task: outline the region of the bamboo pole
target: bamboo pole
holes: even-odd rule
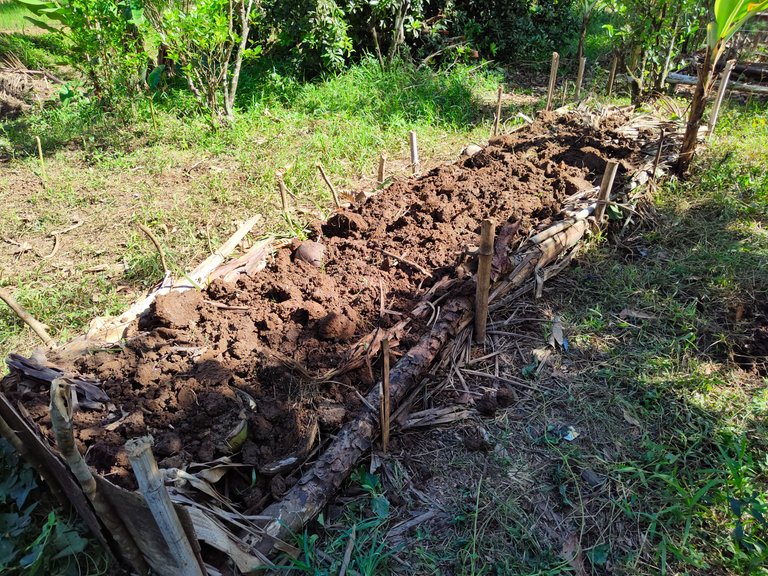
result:
[[[118,547],[119,551],[135,570],[141,574],[147,574],[149,569],[145,559],[125,526],[101,492],[99,492],[93,475],[75,444],[72,420],[73,410],[71,402],[71,385],[61,378],[56,378],[51,382],[50,399],[51,397],[50,410],[51,424],[59,451],[90,502],[97,516],[110,532]]]
[[[321,163],[318,162],[316,165],[319,171],[321,176],[331,192],[336,209],[341,207],[340,201],[334,186],[326,174],[323,167]]]
[[[379,160],[378,171],[377,179],[379,184],[383,184],[385,180],[386,161],[387,159],[385,152],[381,152]]]
[[[55,348],[56,344],[52,337],[48,334],[46,326],[37,320],[22,307],[5,288],[0,287],[0,299],[4,301],[17,315],[20,319],[30,327],[44,343],[48,348]]]
[[[720,109],[730,77],[736,61],[735,59],[732,59],[727,62],[722,74],[718,91],[713,107],[708,124],[708,141],[711,141],[716,123],[718,119]]]
[[[598,225],[602,222],[618,168],[618,162],[610,160],[607,164],[601,183],[597,205],[594,214],[595,219]]]
[[[390,434],[391,401],[390,388],[390,347],[388,337],[382,340],[381,346],[383,361],[383,373],[381,385],[380,406],[381,436],[382,434],[382,450],[385,454],[388,449],[389,438]]]
[[[575,92],[575,100],[579,101],[581,92],[585,70],[587,60],[585,56],[580,59],[577,77]]]
[[[611,67],[609,75],[607,96],[611,97],[615,79],[618,63],[618,57],[614,54],[612,61]]]
[[[554,92],[556,85],[557,75],[559,63],[559,55],[557,52],[553,52],[552,57],[551,69],[550,74],[547,97],[546,108],[547,111],[551,111],[552,107]]]
[[[485,341],[488,312],[488,302],[491,278],[491,269],[493,256],[494,236],[494,226],[493,221],[486,219],[482,221],[481,230],[481,235],[479,253],[475,303],[474,332],[475,341],[480,344]]]
[[[495,116],[493,128],[492,136],[496,136],[498,133],[498,129],[500,121],[503,91],[503,85],[499,84],[497,92],[497,100]]]
[[[563,88],[561,102],[561,106],[565,106],[567,97],[569,81],[566,78],[563,83]]]
[[[40,165],[41,174],[41,178],[43,186],[47,188],[47,176],[42,148],[41,141],[39,136],[35,136]]]
[[[203,576],[203,572],[198,562],[192,546],[181,523],[165,486],[163,476],[159,470],[151,449],[152,437],[148,436],[128,440],[124,446],[137,480],[140,491],[144,497],[155,521],[168,547],[171,556],[176,562],[179,576]]]
[[[415,131],[411,130],[409,133],[410,153],[412,172],[413,176],[417,174],[419,170],[419,163],[420,165],[419,157],[417,140],[417,136]]]

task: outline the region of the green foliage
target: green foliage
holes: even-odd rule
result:
[[[517,66],[524,65],[546,68],[551,60],[551,51],[558,51],[564,57],[575,52],[578,32],[577,17],[573,0],[544,0],[535,2],[530,0],[457,0],[454,4],[454,27],[468,38],[473,45],[478,47],[483,56],[496,58]]]
[[[143,44],[143,39],[138,29],[143,20],[143,13],[139,0],[14,0],[31,11],[37,17],[29,19],[35,24],[51,32],[65,35],[69,42],[70,62],[85,72],[99,97],[109,97],[114,93],[137,88],[148,59]]]
[[[30,497],[38,489],[34,471],[20,459],[6,440],[0,437],[0,536],[0,572],[7,575],[42,576],[53,574],[75,576],[100,569],[92,564],[92,558],[83,556],[88,543],[77,528],[64,519],[54,510],[41,517],[38,511],[40,502]]]

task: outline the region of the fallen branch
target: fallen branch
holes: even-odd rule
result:
[[[0,298],[16,313],[18,317],[32,329],[49,348],[55,348],[56,344],[52,337],[47,333],[47,326],[38,321],[23,308],[12,296],[5,288],[0,287]]]
[[[427,276],[431,276],[431,272],[426,269],[420,265],[410,260],[389,251],[377,247],[369,246],[372,249],[401,262],[413,268],[418,271]]]

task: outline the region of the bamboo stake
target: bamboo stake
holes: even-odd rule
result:
[[[137,480],[139,487],[167,545],[171,556],[176,562],[179,576],[203,576],[203,572],[198,562],[194,551],[181,523],[165,486],[163,476],[159,470],[151,449],[152,437],[148,436],[128,440],[124,446]]]
[[[482,221],[477,277],[475,305],[474,330],[475,341],[480,344],[485,342],[488,311],[488,303],[491,278],[491,268],[493,256],[494,238],[494,223],[488,219]]]
[[[609,98],[612,94],[618,63],[618,57],[614,54],[612,61],[609,77],[608,86],[608,91],[607,95]]]
[[[553,52],[548,90],[546,106],[546,110],[549,111],[552,109],[553,98],[556,85],[557,75],[559,63],[559,55],[557,52]]]
[[[595,219],[598,225],[602,222],[608,201],[613,185],[617,171],[618,166],[618,162],[610,160],[607,164],[601,183],[597,205],[594,214]]]
[[[390,432],[391,401],[390,396],[390,347],[388,338],[384,338],[381,343],[381,347],[383,359],[383,376],[381,384],[380,407],[380,414],[382,441],[382,451],[386,454],[388,447]]]
[[[133,568],[141,574],[147,574],[149,569],[143,556],[127,529],[105,497],[98,489],[93,475],[75,444],[72,421],[71,385],[61,378],[56,378],[51,382],[50,399],[51,397],[50,409],[51,425],[53,429],[58,449],[81,487],[83,492],[91,503],[96,514],[109,531],[117,544],[120,552]]]
[[[568,82],[567,78],[563,83],[563,88],[561,102],[561,106],[565,106],[567,97],[569,80]]]
[[[658,165],[659,165],[663,149],[664,142],[666,134],[664,129],[661,129],[660,136],[658,143],[658,148],[654,159],[653,168],[651,174],[651,179],[655,182],[657,178],[656,174],[657,174]]]
[[[733,68],[736,63],[736,59],[732,59],[727,62],[724,70],[723,70],[717,95],[708,124],[708,141],[711,141],[716,123],[718,119],[720,109]]]
[[[494,122],[492,135],[495,136],[498,134],[498,129],[500,121],[503,91],[503,85],[499,84],[497,92],[497,102]]]
[[[40,165],[41,173],[41,179],[43,186],[47,188],[47,176],[46,172],[44,159],[40,137],[39,136],[35,136],[37,147]]]
[[[412,170],[412,174],[414,175],[418,174],[420,161],[419,160],[418,148],[416,132],[412,130],[409,132],[410,152],[411,164]]]
[[[48,334],[46,326],[37,320],[22,307],[5,288],[0,287],[0,299],[4,301],[17,315],[20,319],[30,327],[44,343],[48,348],[55,348],[56,344],[52,337]]]
[[[383,184],[385,180],[386,160],[386,154],[382,151],[379,160],[378,173],[378,177],[377,179],[379,184]]]
[[[316,165],[324,181],[330,190],[333,198],[336,209],[341,207],[339,199],[335,188],[326,174],[323,167],[321,163],[318,162]]]
[[[583,81],[587,58],[586,57],[582,57],[579,63],[575,92],[575,100],[579,101],[581,92]]]

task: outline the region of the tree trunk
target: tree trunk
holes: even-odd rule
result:
[[[706,105],[706,101],[709,91],[713,65],[712,59],[714,50],[707,48],[704,62],[698,68],[698,80],[691,105],[686,129],[676,169],[678,175],[682,176],[688,171],[697,145],[699,128],[702,120]]]
[[[589,14],[585,14],[582,19],[582,23],[580,33],[577,54],[577,63],[580,63],[584,55],[584,47],[590,16]]]

